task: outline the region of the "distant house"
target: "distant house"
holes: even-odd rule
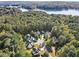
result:
[[[40,31],[36,31],[38,32],[35,32],[35,37],[38,37],[40,35]]]
[[[26,41],[29,41],[31,36],[30,34],[26,34],[28,35],[24,35],[26,36],[24,37]]]
[[[51,52],[51,47],[47,46],[45,46],[45,50],[48,52]]]
[[[54,37],[53,36],[53,41],[55,48],[55,50],[57,50],[59,45],[59,41],[58,38]]]
[[[53,43],[55,44],[58,44],[59,42],[59,40],[55,37],[51,38],[53,39]]]
[[[41,30],[41,34],[44,34],[46,32],[42,31]]]
[[[45,44],[44,40],[39,40],[36,42],[40,47],[44,47],[45,45]]]
[[[27,46],[28,49],[31,49],[33,47],[33,43],[28,43]]]
[[[49,39],[47,38],[51,37],[51,32],[48,32],[44,33],[44,35],[45,39]]]
[[[32,41],[30,42],[36,42],[36,38],[35,38],[31,36],[30,40]]]
[[[26,41],[30,43],[31,42],[35,42],[36,40],[37,39],[33,37],[29,34],[28,33],[25,37]]]
[[[26,42],[26,47],[30,49],[31,48],[33,47],[33,43],[36,42],[36,39],[29,34],[28,33],[25,37],[27,44]]]
[[[40,56],[39,49],[37,48],[33,48],[32,51],[32,56],[35,57],[39,57]]]

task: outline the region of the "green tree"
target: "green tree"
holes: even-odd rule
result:
[[[76,57],[77,56],[77,52],[75,47],[72,45],[68,46],[64,46],[58,53],[58,56],[63,57]]]
[[[26,56],[26,47],[24,41],[23,43],[23,39],[22,36],[16,33],[14,33],[12,37],[12,42],[11,42],[13,46],[13,50],[15,54],[14,56]]]

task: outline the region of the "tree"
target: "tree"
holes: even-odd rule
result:
[[[79,45],[79,41],[78,41],[74,39],[75,40],[73,40],[62,47],[58,52],[58,56],[62,56],[69,57],[77,57],[78,55],[78,51],[79,53],[78,49]]]
[[[10,40],[10,38],[6,38],[4,41],[4,47],[10,47],[11,38]]]
[[[64,46],[60,51],[59,49],[58,56],[63,57],[73,57],[77,56],[77,52],[75,47],[72,45],[68,46]]]
[[[12,44],[14,49],[15,55],[13,55],[18,57],[19,56],[24,57],[22,56],[26,56],[26,47],[24,41],[23,43],[23,39],[21,35],[16,33],[14,33],[12,39]]]
[[[65,25],[64,22],[65,21],[60,21],[62,20],[58,21],[55,21],[58,23],[53,27],[52,28],[51,33],[52,31],[52,36],[55,36],[59,41],[60,46],[66,45],[65,44],[70,42],[70,41],[75,39],[75,37],[70,31],[72,30],[67,26],[69,25]]]
[[[52,39],[47,39],[47,41],[45,41],[46,45],[50,47],[54,45],[53,44]]]
[[[47,52],[43,50],[40,52],[40,55],[43,57],[48,57],[49,56]]]
[[[2,50],[0,50],[0,57],[10,57],[12,52],[8,50],[10,49],[6,48]]]
[[[59,42],[60,46],[64,46],[62,45],[66,44],[66,39],[67,39],[64,35],[60,35],[59,38]]]

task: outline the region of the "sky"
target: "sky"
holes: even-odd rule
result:
[[[1,1],[78,1],[79,3],[79,0],[0,0]]]

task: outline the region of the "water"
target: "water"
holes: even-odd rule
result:
[[[58,11],[52,11],[54,10],[51,11],[38,9],[34,9],[33,11],[42,11],[47,13],[48,14],[59,14],[70,15],[75,16],[79,16],[79,10],[73,9],[64,10]],[[23,11],[21,12],[28,12],[30,10],[21,8],[19,9]]]
[[[45,11],[46,13],[51,14],[59,14],[70,15],[75,16],[79,16],[79,10],[72,9],[68,9],[68,10],[56,11]]]
[[[19,9],[23,12],[28,12],[28,9],[20,8]]]

